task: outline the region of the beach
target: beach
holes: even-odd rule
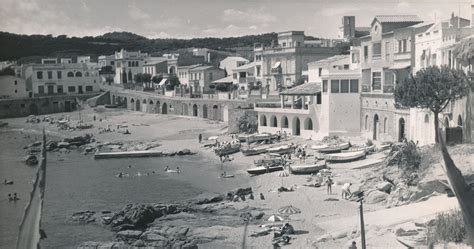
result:
[[[277,214],[280,207],[291,205],[299,209],[300,213],[285,217],[297,231],[287,248],[340,248],[355,240],[360,246],[359,203],[341,198],[341,187],[344,183],[352,182],[352,191],[359,189],[364,178],[372,172],[372,167],[362,167],[355,169],[348,163],[331,165],[334,182],[332,194],[328,194],[325,186],[317,188],[304,186],[311,178],[307,175],[292,175],[281,177],[278,172],[254,176],[250,176],[245,170],[253,166],[253,161],[264,156],[245,156],[240,152],[232,155],[233,161],[222,163],[213,151],[198,142],[198,135],[202,134],[205,143],[213,143],[205,139],[216,135],[220,141],[232,139],[225,123],[192,117],[151,114],[99,107],[78,112],[48,115],[57,118],[69,116],[72,121],[82,119],[84,123],[94,125],[91,129],[68,131],[58,129],[57,125],[44,122],[34,124],[25,122],[26,118],[5,119],[10,124],[1,131],[7,139],[2,139],[2,159],[6,158],[6,163],[0,167],[1,175],[16,182],[11,186],[2,186],[0,194],[5,199],[7,193],[17,191],[22,199],[14,204],[2,199],[1,208],[1,219],[7,221],[1,225],[1,245],[11,249],[16,238],[16,232],[31,185],[31,179],[37,167],[24,165],[19,155],[24,155],[23,147],[39,139],[43,126],[48,137],[56,139],[92,133],[94,139],[104,144],[120,143],[129,150],[140,146],[140,142],[160,144],[150,150],[171,152],[188,149],[195,155],[164,157],[106,159],[94,160],[93,153],[84,154],[78,150],[49,152],[43,224],[48,238],[41,241],[44,248],[75,248],[87,241],[105,242],[116,240],[115,233],[108,227],[98,222],[87,224],[78,224],[70,220],[72,214],[80,211],[117,212],[129,203],[183,203],[191,199],[197,199],[226,193],[235,189],[251,187],[255,196],[254,200],[227,201],[202,205],[211,209],[230,210],[224,215],[231,217],[227,225],[225,220],[202,220],[201,224],[190,222],[198,216],[187,217],[183,214],[170,215],[154,220],[158,224],[176,224],[190,226],[195,235],[207,238],[198,248],[271,248],[272,236],[249,237],[253,233],[262,230],[261,225],[270,223],[265,220],[273,214]],[[370,217],[374,214],[366,225],[369,249],[385,244],[387,248],[403,248],[391,235],[390,228],[400,223],[384,218],[385,206],[381,204],[364,204],[364,212]],[[248,223],[238,216],[248,210],[264,213],[263,218]],[[452,198],[447,201],[448,205],[436,208],[425,215],[422,210],[419,214],[421,218],[456,207],[457,202]],[[290,137],[282,140],[279,144],[305,144],[309,146],[317,142]],[[419,217],[405,216],[406,211],[393,219],[400,221],[410,221]],[[118,124],[126,125],[130,135],[114,132]],[[180,168],[181,174],[166,174],[163,169],[167,166],[172,169]],[[278,192],[277,188],[282,187],[293,188],[293,192]],[[234,178],[219,178],[223,172],[234,175]],[[113,131],[100,133],[98,128],[108,128]],[[364,143],[362,139],[352,139],[352,143]],[[128,177],[116,177],[121,172]],[[260,194],[264,194],[264,201],[259,198]],[[331,239],[320,239],[325,236]]]

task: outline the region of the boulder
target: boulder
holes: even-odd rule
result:
[[[213,197],[209,199],[207,198],[204,199],[196,202],[195,204],[199,205],[206,204],[214,203],[223,201],[225,199],[221,196],[219,195],[214,197]]]
[[[137,239],[141,236],[142,232],[143,231],[133,230],[123,230],[125,231],[121,231],[116,234],[117,237],[123,240],[136,239]]]
[[[402,228],[399,228],[395,231],[395,235],[400,237],[405,236],[411,236],[418,235],[419,233],[416,229],[412,229],[406,230]]]
[[[371,204],[379,203],[384,201],[387,199],[388,195],[387,193],[379,191],[373,191],[368,194],[368,195],[365,199],[366,203]]]
[[[390,193],[392,188],[392,184],[388,182],[383,182],[378,184],[377,183],[376,188],[378,190],[386,193]]]
[[[128,224],[136,228],[141,228],[146,227],[146,225],[154,221],[156,217],[155,209],[151,205],[135,204],[129,204],[123,208],[120,212],[116,213],[112,218],[112,222],[111,223],[113,227],[119,226],[124,224]]]

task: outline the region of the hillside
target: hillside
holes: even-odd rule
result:
[[[219,38],[198,38],[186,40],[184,39],[151,39],[128,32],[114,32],[95,37],[85,37],[79,38],[62,35],[55,37],[51,35],[22,35],[5,32],[0,32],[0,61],[7,60],[34,61],[41,57],[51,56],[52,57],[65,57],[79,55],[89,55],[93,57],[106,54],[112,54],[122,48],[129,50],[139,50],[153,54],[159,54],[184,48],[195,47],[225,50],[231,50],[235,47],[244,47],[253,46],[254,43],[270,44],[277,37],[276,33],[270,33],[258,35],[251,35],[239,37]]]

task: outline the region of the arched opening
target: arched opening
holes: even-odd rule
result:
[[[160,101],[158,101],[156,102],[155,113],[159,113],[158,114],[160,113],[161,105]]]
[[[115,95],[112,95],[112,104],[116,104],[116,99]]]
[[[67,77],[74,77],[74,73],[72,72],[68,72],[67,75]]]
[[[386,117],[384,118],[383,129],[383,133],[387,133],[388,132],[387,128],[388,130],[388,118]]]
[[[286,116],[283,116],[281,119],[281,128],[289,128],[289,124],[288,119]]]
[[[75,77],[82,77],[82,73],[80,72],[76,72]]]
[[[216,105],[214,105],[212,109],[213,109],[213,111],[212,115],[213,115],[212,119],[215,120],[219,120],[219,107]]]
[[[304,129],[307,130],[313,130],[313,123],[311,118],[306,118],[304,124]]]
[[[128,101],[126,97],[123,99],[123,104],[124,108],[127,108],[128,106],[128,102],[126,101]]]
[[[367,114],[365,117],[365,121],[364,126],[365,130],[368,130],[368,118],[369,118]]]
[[[261,115],[260,120],[260,126],[267,126],[267,122],[266,117],[265,115]]]
[[[445,128],[449,128],[449,120],[447,116],[444,120],[444,124]]]
[[[150,99],[149,102],[150,105],[153,105],[154,104],[153,100]]]
[[[400,118],[399,121],[399,134],[398,139],[401,143],[405,137],[405,120],[402,118]]]
[[[461,115],[458,115],[458,118],[457,123],[458,127],[462,127],[463,125],[463,123]]]
[[[205,103],[202,108],[203,113],[202,114],[203,118],[208,118],[208,111],[207,106]]]
[[[176,72],[176,68],[173,66],[172,65],[169,69],[169,74],[175,74]]]
[[[182,103],[182,115],[183,115],[187,116],[188,114],[188,104],[184,103]]]
[[[298,136],[300,135],[300,119],[297,117],[296,116],[293,120],[292,125],[292,134]]]
[[[194,104],[193,107],[193,116],[196,117],[198,116],[198,108],[196,104]]]
[[[161,110],[162,115],[163,114],[167,114],[167,107],[168,109],[167,103],[163,103]]]
[[[272,115],[270,119],[270,127],[277,127],[277,120],[276,116]]]
[[[135,111],[140,111],[140,105],[141,103],[140,102],[142,101],[138,100],[136,101],[135,102]]]
[[[38,106],[35,104],[30,104],[29,109],[29,114],[32,115],[37,115],[38,113]]]
[[[378,133],[379,119],[378,115],[376,113],[374,116],[373,131],[373,140],[377,140]]]

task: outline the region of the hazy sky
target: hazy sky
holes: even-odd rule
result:
[[[76,36],[94,36],[113,31],[128,31],[152,38],[166,38],[223,37],[291,30],[303,30],[309,35],[336,38],[342,15],[355,15],[357,26],[368,26],[375,15],[384,14],[417,14],[424,20],[430,22],[447,18],[454,12],[470,20],[471,14],[471,0],[279,0],[115,0],[0,0],[0,30],[9,32],[25,34],[44,34]]]

